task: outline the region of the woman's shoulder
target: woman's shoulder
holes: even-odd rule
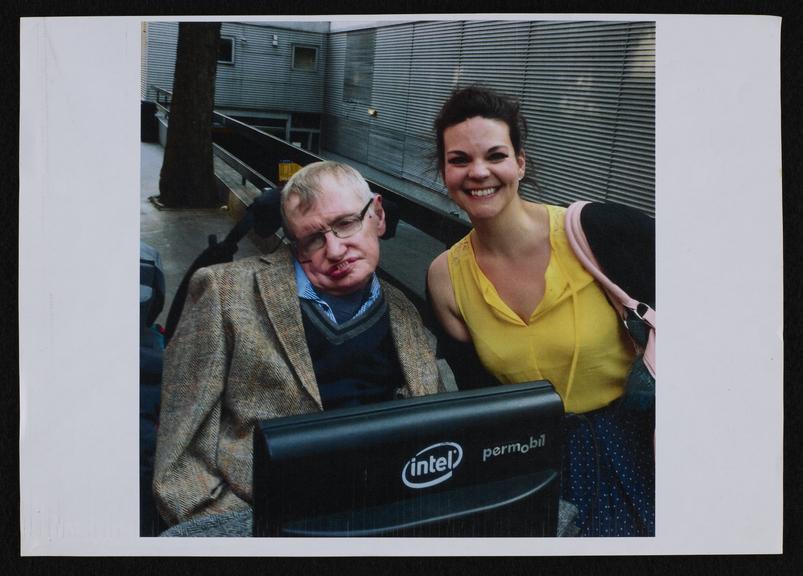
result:
[[[471,237],[474,231],[472,230],[464,236],[443,253],[451,257],[462,256],[472,251],[471,244]]]
[[[654,229],[654,220],[639,209],[614,202],[591,202],[583,206],[580,216],[584,231],[593,233],[601,229],[608,229],[612,228],[627,230],[637,233],[652,233]]]
[[[606,275],[619,285],[635,298],[654,305],[655,285],[655,220],[646,214],[635,208],[615,203],[607,203],[594,202],[584,206],[580,214],[582,229],[595,256]]]
[[[440,297],[443,291],[451,290],[451,280],[449,268],[449,249],[439,254],[430,264],[427,273],[427,290],[430,296]]]
[[[612,202],[589,202],[582,206],[580,213],[580,223],[592,249],[595,253],[604,252],[624,242],[643,244],[654,243],[655,225],[654,219],[636,208]],[[567,211],[565,207],[548,205],[551,214],[562,216],[559,222],[563,223]]]

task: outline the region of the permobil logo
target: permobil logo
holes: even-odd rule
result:
[[[460,445],[452,442],[443,442],[426,447],[420,451],[406,463],[402,471],[402,479],[404,484],[410,488],[419,489],[437,485],[451,478],[453,471],[461,462],[463,451]]]
[[[506,444],[501,444],[493,447],[483,448],[482,461],[485,462],[490,459],[502,455],[518,453],[525,454],[533,449],[545,447],[546,435],[542,433],[539,437],[530,436],[529,442],[514,442]]]

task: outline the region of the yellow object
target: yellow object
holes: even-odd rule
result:
[[[281,161],[278,165],[278,169],[279,175],[278,177],[279,183],[286,183],[290,178],[294,174],[301,169],[301,166],[296,163],[288,161]]]
[[[546,284],[545,295],[526,323],[507,306],[477,264],[471,243],[472,231],[451,248],[448,255],[449,270],[459,311],[468,328],[482,363],[502,383],[513,383],[544,379],[549,380],[563,399],[566,411],[580,413],[602,408],[623,394],[625,378],[634,359],[634,350],[618,316],[602,290],[574,255],[563,228],[565,208],[546,206],[549,212],[551,255],[545,275]]]

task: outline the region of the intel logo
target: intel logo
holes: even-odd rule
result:
[[[402,480],[406,486],[416,489],[425,488],[439,484],[451,478],[453,470],[461,463],[463,451],[460,445],[452,442],[442,442],[423,449],[406,463],[402,471]]]

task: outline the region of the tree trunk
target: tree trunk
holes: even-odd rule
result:
[[[164,206],[180,208],[220,207],[214,174],[211,132],[219,38],[221,23],[181,22],[179,28],[174,81],[164,156],[159,185],[160,193],[159,200]]]

